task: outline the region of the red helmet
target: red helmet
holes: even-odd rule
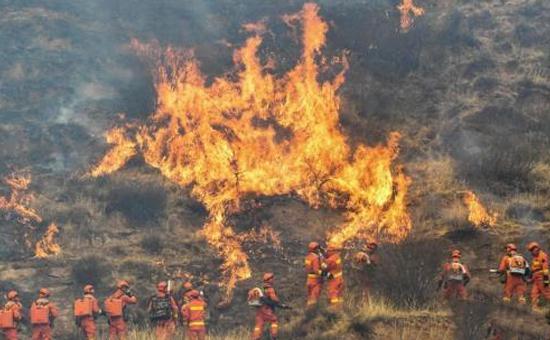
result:
[[[193,285],[190,281],[186,281],[183,285],[183,288],[188,291],[189,290],[193,289]]]
[[[51,294],[50,290],[46,288],[41,288],[39,291],[39,296],[44,297],[49,297]]]
[[[7,299],[9,300],[13,300],[17,298],[18,296],[18,295],[17,291],[13,290],[10,290],[7,294]]]
[[[196,299],[200,297],[200,292],[197,290],[191,290],[188,294],[189,298],[194,299]]]
[[[310,242],[308,246],[308,251],[312,252],[316,250],[320,247],[320,244],[317,242]]]
[[[509,250],[517,251],[517,249],[516,245],[512,243],[508,243],[505,248],[507,249],[505,250],[511,251]]]
[[[88,284],[84,286],[83,290],[84,294],[92,294],[94,291],[94,286],[90,284]]]
[[[540,249],[540,247],[539,243],[535,242],[531,242],[527,245],[527,249],[530,251],[532,251],[536,249],[536,248]]]
[[[451,253],[451,257],[455,258],[459,258],[461,257],[461,253],[460,250],[455,249],[455,251],[454,249]]]
[[[340,251],[342,247],[338,244],[334,242],[329,242],[327,246],[327,251]]]
[[[129,288],[129,284],[128,281],[124,280],[119,280],[121,281],[118,281],[116,286],[118,289]]]
[[[266,282],[270,281],[274,279],[274,274],[270,272],[266,273],[264,273],[263,277],[263,281]]]
[[[167,282],[163,281],[162,281],[157,284],[157,290],[160,292],[166,292],[168,287],[168,286]]]

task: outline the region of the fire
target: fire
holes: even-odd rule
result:
[[[477,227],[484,226],[491,227],[495,226],[497,220],[498,214],[490,212],[486,209],[475,194],[468,190],[465,194],[463,199],[469,211],[468,219],[473,225]]]
[[[61,251],[60,245],[56,243],[55,238],[59,231],[57,224],[51,223],[48,227],[47,231],[46,231],[41,240],[38,241],[35,245],[35,257],[40,258],[44,258],[48,257],[52,255],[58,255]]]
[[[412,0],[403,0],[403,2],[396,8],[401,12],[400,25],[403,32],[407,32],[412,26],[414,22],[414,17],[418,17],[424,15],[425,11],[422,7],[419,7],[414,4]]]
[[[234,55],[236,67],[235,76],[219,77],[207,82],[196,61],[187,54],[169,46],[163,53],[154,51],[157,44],[132,43],[135,50],[146,57],[157,56],[156,81],[157,107],[149,122],[140,126],[117,128],[107,134],[113,147],[91,172],[94,177],[120,170],[133,155],[141,155],[147,164],[158,169],[166,177],[182,186],[191,186],[193,195],[203,203],[210,214],[201,234],[223,259],[222,267],[228,300],[237,282],[251,276],[248,258],[241,246],[242,240],[228,222],[228,217],[242,209],[241,200],[253,196],[296,195],[313,207],[327,206],[346,210],[346,224],[332,228],[328,235],[329,240],[342,243],[361,236],[395,242],[405,238],[412,225],[406,209],[406,196],[410,181],[400,167],[393,165],[399,151],[399,133],[392,133],[386,145],[372,146],[360,145],[352,149],[339,125],[340,96],[336,93],[344,82],[348,64],[344,56],[340,64],[331,66],[340,70],[331,80],[319,82],[320,54],[329,26],[318,16],[318,5],[309,3],[297,14],[283,17],[286,23],[292,26],[303,23],[303,53],[297,65],[279,78],[266,71],[257,54],[263,39],[257,30]]]
[[[8,177],[4,178],[4,182],[9,186],[11,192],[9,197],[0,197],[0,210],[17,213],[22,223],[36,222],[41,223],[42,219],[38,212],[30,206],[35,197],[31,194],[27,193],[28,188],[32,181],[32,178],[30,174],[16,174],[14,173]]]
[[[25,244],[32,249],[31,235],[35,228],[32,223],[42,223],[43,219],[38,212],[38,211],[31,207],[34,200],[34,195],[28,192],[29,186],[32,182],[32,178],[30,174],[18,174],[14,173],[4,179],[4,181],[9,187],[11,192],[9,197],[0,197],[0,210],[17,214],[17,221],[29,229],[25,231]],[[43,258],[60,253],[61,248],[54,240],[55,236],[59,231],[58,227],[52,223],[49,226],[46,232],[38,242],[34,245],[35,257]]]

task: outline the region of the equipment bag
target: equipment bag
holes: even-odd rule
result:
[[[31,324],[34,325],[40,325],[49,324],[50,322],[50,310],[48,305],[39,305],[35,303],[33,303],[30,310],[30,314]]]
[[[152,296],[150,302],[150,318],[152,321],[163,320],[169,320],[172,316],[171,303],[169,295],[164,297]]]
[[[259,307],[263,305],[262,300],[263,296],[264,296],[263,292],[261,288],[255,287],[248,292],[248,296],[247,301],[249,306],[254,307]]]
[[[456,262],[452,262],[450,266],[450,270],[448,274],[448,281],[463,281],[464,279],[465,270],[462,264]]]
[[[81,298],[74,301],[74,315],[75,317],[79,317],[92,316],[93,314],[93,301],[90,299],[85,298]]]
[[[509,263],[509,270],[511,274],[516,275],[524,275],[526,274],[527,264],[526,260],[520,255],[515,255],[510,258]]]
[[[13,310],[6,310],[2,309],[1,311],[0,309],[0,329],[8,329],[15,328],[15,323]]]
[[[105,300],[104,305],[104,309],[106,313],[107,313],[109,317],[122,317],[123,315],[123,304],[122,299],[112,298],[114,297],[110,297]]]

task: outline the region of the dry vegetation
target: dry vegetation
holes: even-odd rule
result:
[[[281,313],[283,339],[482,339],[490,327],[501,330],[510,339],[547,339],[549,330],[542,316],[532,315],[528,310],[500,304],[501,285],[486,270],[496,265],[505,242],[517,242],[521,247],[534,238],[550,249],[550,50],[550,2],[541,0],[477,1],[417,1],[428,10],[408,34],[397,34],[393,1],[321,1],[322,13],[332,25],[327,48],[330,52],[348,50],[351,64],[344,89],[341,122],[352,143],[381,143],[390,130],[403,132],[400,160],[413,180],[408,203],[415,231],[402,245],[383,245],[380,250],[383,262],[375,281],[374,298],[368,306],[349,295],[345,313],[339,317],[322,312],[308,317],[300,311],[304,298],[302,255],[311,235],[322,235],[328,226],[342,221],[339,211],[313,210],[290,197],[256,198],[263,208],[247,210],[235,217],[236,230],[245,230],[268,225],[281,234],[282,250],[261,243],[247,244],[254,277],[238,285],[233,304],[228,310],[212,310],[210,339],[247,339],[253,313],[245,304],[246,289],[256,284],[265,268],[276,272],[281,296],[298,309]],[[24,244],[21,226],[0,213],[0,292],[17,287],[27,306],[40,286],[50,286],[65,312],[55,327],[59,339],[76,339],[69,305],[85,282],[96,283],[100,297],[108,294],[116,277],[131,279],[140,298],[152,293],[154,281],[183,273],[204,290],[211,301],[218,302],[219,260],[197,232],[208,216],[204,207],[190,196],[189,190],[172,185],[137,159],[116,175],[95,180],[82,176],[106,149],[100,135],[120,119],[118,112],[124,112],[129,119],[142,118],[152,111],[154,96],[149,72],[125,47],[131,38],[158,39],[161,44],[192,45],[208,76],[225,73],[232,59],[228,45],[238,45],[245,39],[240,24],[297,10],[302,1],[205,0],[205,7],[179,0],[145,1],[77,0],[69,2],[13,1],[0,5],[1,76],[0,107],[0,175],[4,176],[16,169],[30,169],[34,176],[35,206],[46,220],[59,223],[62,255],[44,260],[34,259]],[[435,274],[450,247],[460,247],[473,273],[471,302],[451,306],[440,302],[436,290]],[[261,57],[282,56],[274,73],[291,67],[297,55],[286,27],[274,25]],[[499,214],[496,227],[483,231],[471,228],[461,194],[465,190],[474,190],[490,210]],[[145,324],[147,317],[140,309],[132,309],[132,327]],[[147,330],[135,331],[130,339],[153,339]]]

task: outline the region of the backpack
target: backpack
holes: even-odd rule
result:
[[[0,329],[8,329],[15,328],[15,323],[13,310],[9,310],[1,309],[0,312]]]
[[[463,281],[464,279],[465,270],[463,265],[457,262],[454,262],[450,263],[450,268],[447,279],[449,281]]]
[[[512,256],[511,256],[509,260],[509,272],[514,275],[522,275],[522,276],[526,274],[527,267],[527,263],[523,256],[517,254]]]
[[[79,317],[92,316],[93,314],[93,300],[84,298],[80,298],[75,300],[74,305],[74,315],[75,317]]]
[[[104,309],[106,313],[107,313],[109,317],[122,317],[123,315],[123,306],[122,299],[111,297],[110,297],[105,300],[104,305]]]
[[[260,288],[256,287],[250,290],[249,289],[247,301],[249,306],[254,307],[259,307],[263,305],[262,299],[264,295],[263,290]]]
[[[153,321],[164,320],[168,320],[172,317],[171,298],[168,296],[162,297],[156,296],[151,297],[150,304],[150,319]]]
[[[35,303],[33,303],[30,310],[30,316],[31,324],[34,325],[42,325],[49,324],[50,322],[50,310],[48,305],[44,305]]]

